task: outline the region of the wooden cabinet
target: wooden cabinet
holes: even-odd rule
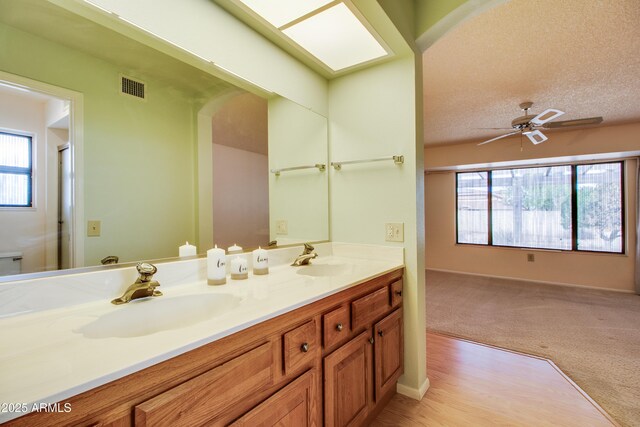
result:
[[[192,379],[135,407],[135,426],[189,426],[210,425],[231,406],[244,398],[248,389],[258,393],[273,384],[274,372],[271,343],[265,343],[257,348]]]
[[[402,303],[403,285],[403,280],[399,279],[390,285],[391,297],[390,295],[391,303],[391,307],[394,308],[398,307]]]
[[[6,426],[108,426],[117,427],[144,426],[227,426],[231,424],[253,426],[320,426],[324,423],[328,426],[366,426],[395,392],[395,384],[402,371],[402,296],[393,292],[401,290],[403,269],[398,269],[180,355],[62,401],[71,404],[73,411],[66,413],[32,413],[7,422]]]
[[[311,365],[314,359],[318,357],[320,349],[319,329],[314,318],[300,326],[284,334],[283,338],[284,342],[284,368],[285,374],[290,374],[304,367]]]
[[[286,427],[307,427],[318,426],[314,409],[318,404],[316,381],[316,374],[313,370],[307,372],[233,423],[233,427],[269,427],[273,426]]]
[[[377,402],[392,389],[394,388],[398,379],[403,371],[403,334],[402,311],[398,309],[374,325],[374,333],[375,397]]]
[[[383,402],[394,394],[397,381],[403,371],[403,330],[401,301],[402,280],[396,280],[351,302],[350,306],[351,310],[352,327],[354,331],[365,329],[359,335],[324,357],[324,383],[325,425],[332,427],[356,426],[363,425],[372,419]]]
[[[352,328],[355,332],[366,326],[370,326],[372,321],[389,311],[390,307],[389,292],[389,287],[383,287],[378,290],[356,300],[351,303],[352,317]]]
[[[325,423],[326,427],[354,426],[361,425],[367,417],[372,401],[372,347],[370,342],[371,334],[367,330],[338,349],[324,359],[325,415]]]
[[[331,311],[323,315],[323,344],[326,350],[336,346],[338,344],[346,341],[350,336],[351,327],[350,327],[349,306],[342,306]]]

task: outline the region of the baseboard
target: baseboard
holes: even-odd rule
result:
[[[406,396],[415,400],[421,400],[426,393],[430,385],[430,381],[427,377],[423,383],[422,383],[418,389],[404,385],[398,382],[396,390],[399,394]]]
[[[432,268],[427,268],[424,270],[441,272],[474,276],[517,281],[524,282],[528,282],[559,286],[607,291],[634,294],[635,290],[629,290],[615,289],[602,287],[583,285],[569,283],[537,280],[515,277],[495,275],[478,273]]]

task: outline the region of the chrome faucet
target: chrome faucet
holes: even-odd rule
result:
[[[305,242],[304,247],[302,254],[297,257],[291,265],[296,266],[309,265],[311,259],[318,257],[317,253],[313,252],[314,251],[314,247]]]
[[[156,273],[157,269],[153,264],[147,263],[138,263],[136,267],[139,274],[139,276],[135,283],[129,286],[122,296],[111,301],[112,304],[118,305],[126,303],[136,299],[162,295],[162,293],[154,288],[160,286],[159,282],[152,280],[152,276]]]

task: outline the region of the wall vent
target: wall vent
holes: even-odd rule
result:
[[[146,99],[145,83],[141,81],[135,80],[129,77],[124,76],[120,76],[121,80],[120,90],[122,94],[129,95],[141,99]]]

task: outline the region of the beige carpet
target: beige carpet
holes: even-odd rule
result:
[[[567,287],[431,271],[426,272],[426,321],[428,330],[454,335],[476,341],[549,358],[623,426],[640,426],[640,296],[613,292]]]

